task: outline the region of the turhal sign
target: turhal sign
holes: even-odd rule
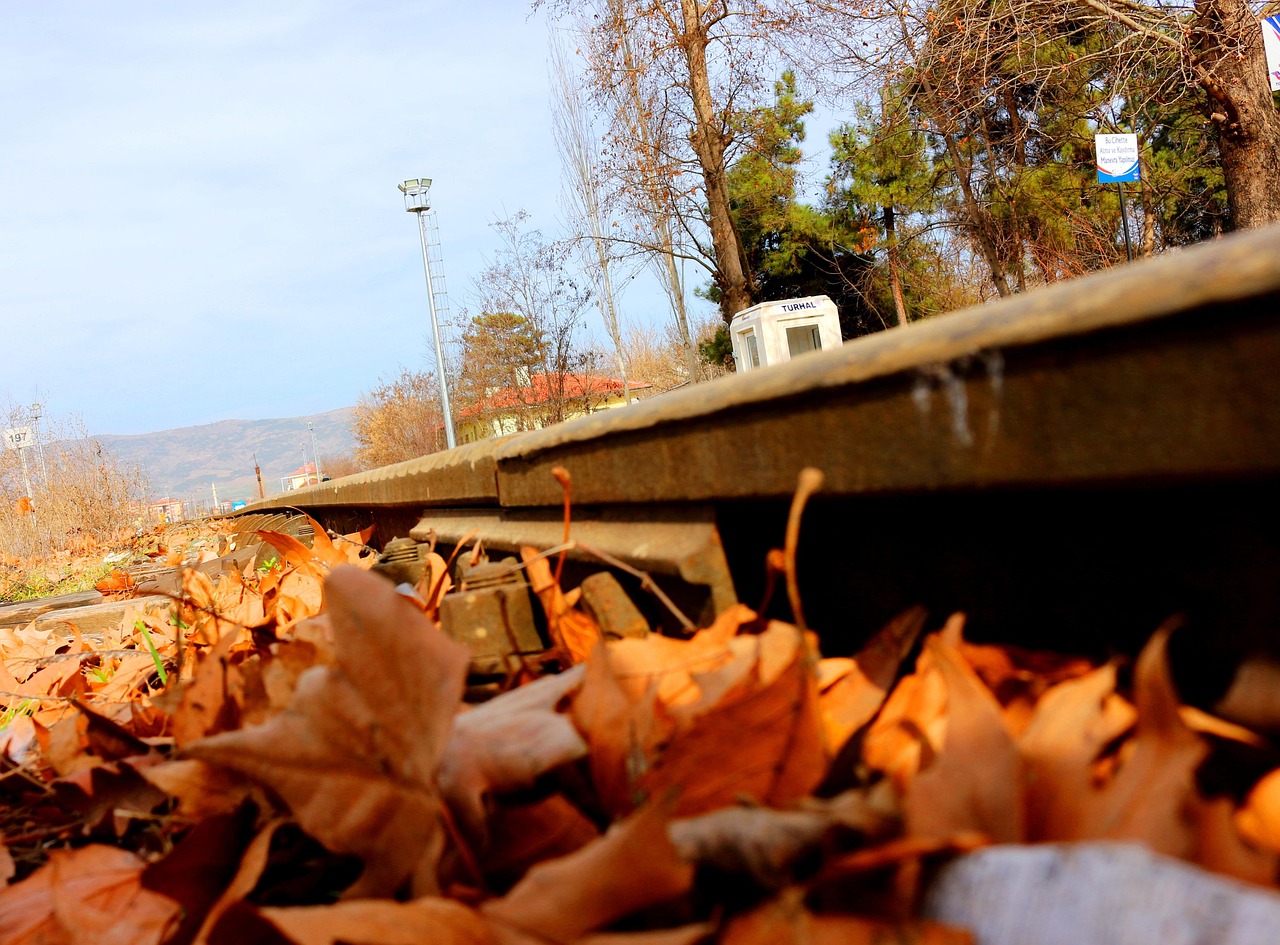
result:
[[[1099,183],[1119,183],[1139,180],[1139,148],[1136,134],[1095,134],[1095,157]]]

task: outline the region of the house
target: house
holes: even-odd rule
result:
[[[730,325],[734,361],[739,372],[746,372],[789,361],[808,352],[838,348],[842,343],[837,307],[826,295],[759,303],[734,315]]]
[[[154,523],[164,523],[180,521],[184,519],[185,515],[184,505],[182,501],[166,497],[150,502],[146,508],[147,519]]]
[[[498,436],[541,427],[560,421],[626,405],[623,382],[620,378],[570,373],[562,375],[541,373],[530,375],[528,385],[492,389],[480,400],[458,413],[456,430],[459,443],[467,443],[492,436]],[[636,392],[649,389],[652,385],[642,381],[629,381],[629,387],[634,401]]]
[[[319,483],[315,463],[308,462],[301,467],[280,479],[282,491],[291,491],[311,485],[315,485]]]

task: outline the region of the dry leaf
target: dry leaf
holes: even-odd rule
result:
[[[146,864],[130,852],[103,845],[93,845],[74,850],[52,850],[47,864],[21,882],[0,892],[0,941],[10,945],[144,945],[161,942],[178,918],[179,906],[175,901],[141,887],[140,876]]]
[[[1236,815],[1235,822],[1241,836],[1256,847],[1274,852],[1280,853],[1280,768],[1267,774],[1252,788],[1243,806]]]
[[[590,615],[571,606],[552,573],[549,561],[538,556],[537,549],[522,546],[521,555],[526,565],[525,571],[531,588],[540,600],[547,618],[549,632],[553,640],[565,650],[572,663],[576,664],[584,662],[597,642],[603,638],[598,625]]]
[[[693,867],[680,860],[667,834],[668,810],[656,803],[643,808],[576,853],[537,865],[503,898],[483,905],[482,913],[488,920],[545,941],[569,942],[640,909],[677,898],[692,887]]]
[[[783,806],[810,793],[825,773],[826,761],[813,676],[805,651],[797,650],[789,668],[770,684],[761,688],[745,684],[697,719],[688,731],[676,737],[639,781],[637,787],[649,797],[662,797],[670,791],[678,791],[677,815],[688,816],[735,804],[746,797],[770,806]]]
[[[590,750],[588,762],[597,799],[604,812],[612,818],[628,813],[641,801],[634,789],[635,782],[644,773],[671,730],[669,716],[655,712],[656,684],[642,699],[632,700],[612,669],[612,645],[599,644],[587,662],[583,684],[572,703],[572,718],[588,743]]]
[[[1137,714],[1127,702],[1115,694],[1116,668],[1110,663],[1082,677],[1058,684],[1043,695],[1017,744],[1026,770],[1027,840],[1035,842],[1073,840],[1082,837],[1083,805],[1095,791],[1090,768],[1102,749],[1125,732],[1133,723]]]
[[[1082,838],[1143,841],[1156,852],[1182,857],[1190,855],[1196,844],[1195,829],[1187,814],[1196,795],[1193,774],[1207,752],[1207,744],[1183,723],[1176,694],[1169,678],[1166,651],[1169,627],[1160,628],[1144,648],[1135,667],[1135,703],[1137,714],[1132,752],[1109,785],[1086,798],[1082,819]]]
[[[298,945],[394,945],[492,945],[495,940],[486,922],[476,913],[460,903],[440,898],[423,898],[404,903],[384,900],[352,900],[324,906],[284,908],[261,908],[257,912],[280,931],[289,941]]]
[[[360,856],[367,865],[352,895],[390,894],[412,874],[415,889],[434,890],[434,867],[442,846],[435,774],[463,688],[468,650],[447,637],[384,578],[350,566],[335,568],[326,584],[337,653],[333,667],[318,666],[302,674],[291,707],[260,725],[207,738],[188,747],[190,755],[240,771],[273,789],[288,805],[303,829],[334,851]]]
[[[580,684],[584,674],[580,666],[565,673],[541,678],[457,715],[437,775],[442,793],[473,839],[482,844],[486,842],[485,806],[488,796],[530,788],[538,777],[559,766],[586,756],[588,747],[567,715],[555,711],[556,704]]]
[[[820,703],[828,747],[834,752],[855,732],[871,721],[880,710],[897,676],[901,662],[914,644],[923,628],[926,615],[923,608],[913,608],[891,621],[873,637],[852,662],[847,672],[822,693]]]
[[[999,704],[956,649],[948,644],[937,634],[925,642],[946,687],[946,737],[935,759],[910,782],[904,801],[908,837],[943,837],[970,831],[981,832],[998,842],[1019,842],[1024,836],[1021,762],[1012,738],[1005,727]]]
[[[798,891],[791,891],[731,920],[719,939],[720,945],[890,945],[972,945],[973,939],[969,932],[925,921],[897,923],[848,915],[813,914],[804,907]]]

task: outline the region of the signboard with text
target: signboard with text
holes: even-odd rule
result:
[[[1099,183],[1118,183],[1136,181],[1140,179],[1138,142],[1136,134],[1095,134],[1095,159]]]
[[[18,427],[4,430],[4,440],[6,448],[20,450],[33,444],[30,427]]]
[[[1266,57],[1271,91],[1280,91],[1280,16],[1274,16],[1263,19],[1262,24]]]

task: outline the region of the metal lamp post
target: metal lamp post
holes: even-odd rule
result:
[[[311,439],[313,460],[315,465],[315,471],[317,484],[322,480],[322,476],[315,436],[314,425],[313,421],[308,420],[308,427]]]
[[[451,450],[456,444],[445,373],[443,352],[439,328],[428,247],[426,213],[430,211],[429,194],[431,180],[426,178],[404,180],[397,188],[404,194],[406,211],[416,214],[419,226],[420,241],[425,272],[434,346],[439,375],[439,387],[447,445]]]

